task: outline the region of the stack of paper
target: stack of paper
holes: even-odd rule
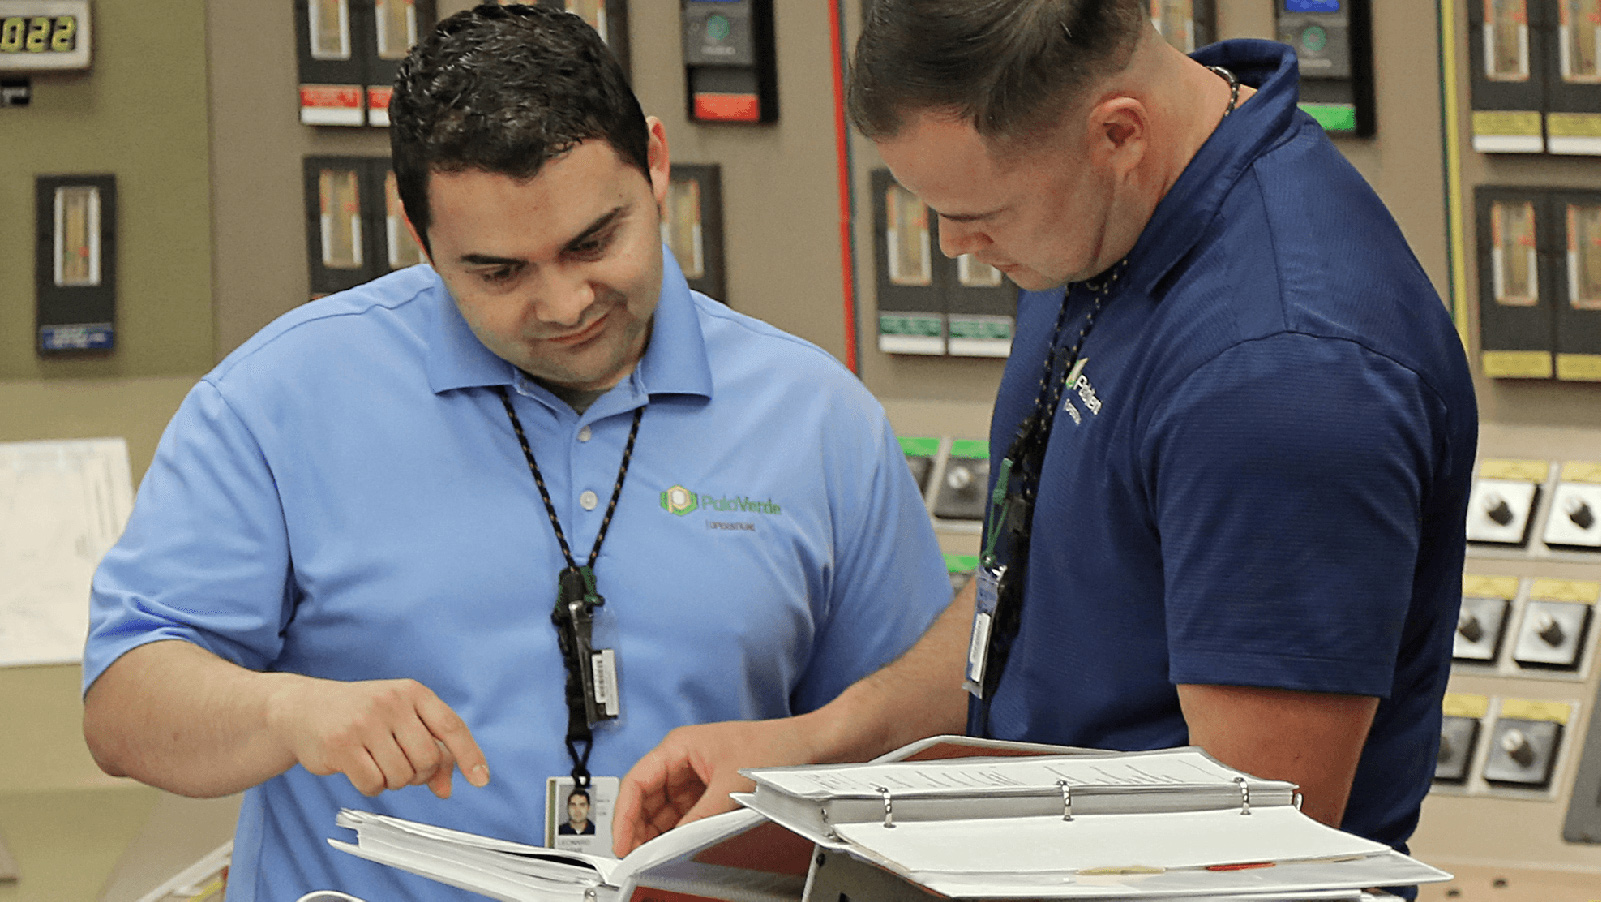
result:
[[[1372,841],[1321,825],[1299,811],[1293,784],[1259,779],[1227,767],[1194,748],[1123,753],[1068,749],[1046,756],[1038,746],[964,748],[961,737],[939,737],[869,764],[750,770],[757,792],[735,797],[748,808],[671,830],[620,861],[506,842],[360,812],[341,812],[337,824],[357,831],[356,844],[329,840],[338,849],[507,902],[655,902],[679,893],[732,902],[838,902],[839,898],[1120,899],[1250,902],[1305,900],[1368,901],[1370,889],[1450,880],[1450,875]],[[966,754],[982,754],[945,760],[896,760],[928,753]]]
[[[330,839],[330,845],[351,854],[505,902],[583,902],[586,898],[605,902],[631,899],[639,886],[744,902],[793,902],[801,897],[801,876],[700,861],[695,853],[765,825],[765,821],[753,812],[737,811],[700,821],[660,836],[621,860],[582,853],[533,846],[455,831],[372,813],[344,810],[337,816],[336,825],[356,831],[356,843]]]

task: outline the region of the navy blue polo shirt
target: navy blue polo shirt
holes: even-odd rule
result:
[[[1404,849],[1432,777],[1460,594],[1465,514],[1477,434],[1477,413],[1466,355],[1446,310],[1383,204],[1312,119],[1297,109],[1296,58],[1283,44],[1238,40],[1204,49],[1195,58],[1231,69],[1259,92],[1222,122],[1156,209],[1083,346],[1081,375],[1063,394],[1040,477],[1022,622],[990,710],[989,733],[997,737],[1130,750],[1188,743],[1174,684],[1241,685],[1375,696],[1381,699],[1347,808],[1344,829]],[[1064,289],[1020,295],[1017,335],[992,422],[992,472],[1033,404]],[[1076,337],[1093,295],[1079,283],[1070,287],[1065,333]]]

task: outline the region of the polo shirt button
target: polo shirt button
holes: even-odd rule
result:
[[[592,432],[590,427],[588,425],[581,427],[577,434],[577,437],[580,442],[588,442],[592,436]]]
[[[598,496],[592,491],[585,491],[580,495],[579,500],[581,506],[587,511],[591,511],[595,509],[598,504]]]

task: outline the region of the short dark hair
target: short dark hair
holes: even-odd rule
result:
[[[558,10],[525,5],[499,6],[487,3],[447,18],[413,48],[399,67],[389,107],[392,159],[398,193],[407,215],[426,246],[430,215],[426,191],[429,173],[479,170],[525,179],[534,177],[544,164],[589,139],[605,140],[623,161],[648,176],[648,130],[642,110],[620,66],[596,31],[578,16]]]
[[[1143,31],[1151,27],[1146,0],[874,0],[855,50],[848,97],[850,118],[859,130],[873,140],[898,135],[909,116],[928,111],[948,112],[970,122],[981,136],[1002,140],[1026,138],[1051,125],[1064,108],[1093,83],[1125,68]]]
[[[569,804],[574,798],[581,797],[587,802],[591,800],[589,794],[585,788],[574,788],[568,795],[567,800]]]

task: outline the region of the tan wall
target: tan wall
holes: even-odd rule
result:
[[[0,110],[0,249],[0,380],[148,376],[201,371],[211,362],[211,288],[204,16],[201,0],[181,0],[163,5],[159,16],[137,3],[95,3],[92,69],[87,72],[34,75],[31,106]],[[41,174],[115,174],[117,179],[117,350],[109,356],[37,356],[34,300],[34,177]],[[0,408],[8,416],[34,413]]]

